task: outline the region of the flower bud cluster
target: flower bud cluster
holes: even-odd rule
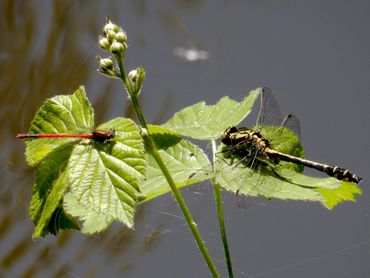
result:
[[[103,35],[99,37],[99,45],[101,49],[110,53],[112,56],[108,58],[102,58],[98,56],[97,58],[100,64],[100,72],[110,77],[119,78],[123,80],[128,91],[130,95],[137,95],[140,93],[144,80],[145,76],[145,72],[142,67],[138,67],[137,69],[130,71],[126,78],[124,67],[124,54],[127,48],[127,37],[126,33],[122,28],[115,24],[107,17],[107,21],[103,29]],[[112,57],[113,57],[117,63],[113,63]]]
[[[118,59],[122,59],[127,48],[127,43],[126,45],[127,37],[126,32],[121,28],[117,25],[112,22],[108,17],[107,21],[103,29],[103,35],[99,37],[99,44],[100,48],[114,55],[114,57]],[[112,57],[106,58],[97,57],[100,63],[100,67],[99,71],[102,73],[111,77],[119,77],[119,73],[114,64],[111,58]]]
[[[103,36],[99,36],[99,46],[104,50],[110,52],[115,55],[122,56],[127,47],[126,40],[127,42],[127,36],[125,31],[117,25],[113,23],[108,19],[107,18],[107,22],[103,28]]]

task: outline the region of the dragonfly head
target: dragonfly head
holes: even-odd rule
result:
[[[221,138],[221,142],[226,145],[231,145],[232,143],[232,141],[231,136],[237,132],[239,130],[235,127],[230,127],[223,131],[220,138]]]

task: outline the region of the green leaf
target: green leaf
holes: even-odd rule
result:
[[[310,177],[301,173],[303,168],[292,163],[282,162],[275,164],[270,161],[256,160],[252,167],[236,155],[225,154],[225,152],[220,151],[216,164],[216,180],[222,187],[235,193],[250,196],[263,196],[267,198],[289,199],[293,200],[316,201],[320,202],[329,209],[343,201],[353,201],[355,194],[361,194],[361,191],[356,184],[350,182],[338,180],[332,177],[322,178],[318,178]],[[303,149],[294,133],[286,129],[278,129],[275,127],[263,127],[260,131],[264,138],[268,139],[274,149],[292,155],[299,157],[303,157]],[[278,131],[278,136],[275,135]]]
[[[171,134],[171,130],[167,133],[165,129],[152,126],[151,125],[150,130],[153,134],[153,138],[160,153],[162,158],[170,171],[175,182],[178,187],[186,186],[208,179],[211,168],[209,160],[202,150],[197,146],[175,135]],[[170,188],[162,172],[157,165],[153,157],[149,156],[149,162],[146,179],[142,184],[141,187],[142,192],[145,197],[144,202],[170,191]],[[159,132],[161,133],[155,133],[155,131]]]
[[[57,233],[60,229],[79,228],[74,216],[83,221],[81,231],[90,234],[103,230],[111,223],[116,220],[132,228],[133,222],[133,217],[138,200],[141,195],[139,185],[144,176],[146,167],[146,160],[143,143],[137,127],[132,120],[121,118],[117,118],[98,126],[97,130],[106,130],[115,129],[115,138],[102,142],[89,139],[70,139],[66,138],[27,140],[27,160],[31,165],[40,164],[33,190],[33,195],[30,207],[30,216],[35,224],[34,237],[44,236],[48,233]],[[30,133],[80,133],[90,132],[93,128],[93,112],[82,87],[75,94],[68,96],[58,96],[46,101],[37,113],[30,129]]]
[[[280,167],[276,167],[275,170],[283,177],[287,177],[292,182],[302,187],[310,188],[321,194],[324,198],[323,205],[330,209],[340,203],[344,201],[355,201],[355,195],[362,195],[361,189],[354,183],[348,181],[340,180],[332,177],[322,178],[317,178],[304,175],[300,173],[294,172],[287,168]]]
[[[261,126],[261,124],[258,128],[258,132],[262,134],[264,138],[268,140],[272,147],[274,149],[280,152],[303,158],[304,156],[304,149],[300,143],[299,139],[294,132],[289,129],[284,127],[268,126]]]
[[[296,200],[319,201],[324,202],[325,198],[318,192],[310,188],[303,187],[277,176],[268,166],[261,166],[262,169],[254,170],[246,166],[242,163],[234,165],[241,161],[235,161],[233,165],[226,164],[220,164],[224,166],[216,173],[216,180],[222,187],[235,193],[242,194],[248,196],[262,196],[269,199],[272,198]]]
[[[80,230],[79,226],[77,222],[72,216],[65,212],[62,203],[54,210],[54,212],[49,221],[46,231],[51,233],[52,234],[57,235],[60,230],[64,230],[71,229]]]
[[[201,140],[208,140],[220,137],[222,131],[231,126],[234,126],[238,124],[249,114],[254,103],[258,95],[259,95],[263,89],[259,88],[250,92],[248,96],[243,101],[239,102],[231,99],[227,97],[223,97],[219,102],[214,105],[208,105],[204,102],[200,102],[185,108],[176,113],[170,120],[162,126],[175,132],[179,135]]]
[[[80,144],[75,147],[71,155],[68,170],[70,190],[64,198],[64,205],[66,212],[83,221],[82,232],[90,234],[102,231],[108,227],[112,222],[116,220],[125,224],[129,227],[133,227],[133,219],[140,192],[139,184],[144,177],[146,166],[145,156],[142,141],[136,126],[131,120],[118,118],[98,127],[100,129],[115,129],[116,135],[114,139],[104,144],[96,143],[92,145],[86,145]]]
[[[66,174],[65,169],[67,165],[69,157],[73,149],[73,146],[65,144],[60,146],[49,153],[48,158],[42,162],[38,171],[35,184],[33,188],[33,194],[30,209],[30,216],[36,226],[33,235],[34,239],[36,237],[44,236],[49,232],[51,232],[48,227],[53,214],[60,205],[65,191],[67,188],[68,184],[66,180]],[[52,232],[56,233],[57,231]]]
[[[37,112],[32,122],[29,131],[30,134],[52,133],[65,133],[76,134],[90,132],[94,126],[94,117],[93,110],[86,96],[84,87],[80,87],[73,95],[60,95],[47,100]],[[32,139],[26,140],[26,158],[27,162],[30,166],[34,166],[38,163],[54,149],[64,143],[75,141],[77,139],[69,138],[59,138],[57,139],[52,139],[34,140]]]
[[[356,193],[358,195],[362,195],[362,191],[361,190],[356,184],[349,182],[342,181],[341,184],[334,189],[318,188],[317,191],[321,193],[324,196],[326,200],[324,204],[327,208],[331,209],[337,205],[338,204],[344,201],[356,201],[355,197]]]
[[[294,132],[287,128],[282,127],[270,126],[261,126],[261,124],[258,128],[258,132],[262,134],[264,138],[268,140],[274,150],[287,154],[302,158],[304,157],[304,149],[300,143],[299,139]],[[304,168],[303,166],[292,163],[282,162],[281,161],[279,165],[283,165],[287,168],[290,168],[298,172],[303,172]]]

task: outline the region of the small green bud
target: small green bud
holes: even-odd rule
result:
[[[128,78],[132,81],[130,82],[136,83],[136,82],[138,75],[138,71],[136,68],[135,70],[131,70],[128,74]]]
[[[100,67],[102,71],[114,70],[113,69],[114,64],[113,61],[109,58],[103,58],[105,59],[100,59]]]
[[[119,31],[119,27],[115,24],[113,24],[109,19],[108,21],[104,27],[103,28],[103,32],[105,35],[108,34],[109,31],[111,31],[115,33],[117,33]]]
[[[127,41],[127,37],[126,32],[121,29],[117,34],[116,32],[116,37],[115,37],[117,41],[121,43],[125,43]]]
[[[120,42],[115,41],[111,44],[110,48],[110,52],[114,54],[114,55],[118,55],[121,56],[124,52],[126,48],[126,45],[124,43],[120,43]]]
[[[111,43],[110,45],[110,43],[107,38],[103,37],[100,36],[99,39],[99,45],[101,49],[109,51]]]
[[[141,67],[138,68],[134,70],[131,70],[128,74],[128,78],[130,81],[132,85],[132,87],[134,91],[133,93],[138,94],[140,93],[144,80],[145,76],[145,72],[143,68]]]
[[[109,58],[102,59],[100,56],[95,57],[99,60],[100,68],[98,71],[110,77],[114,77],[115,78],[119,76],[115,69],[114,70],[114,65],[111,59]]]
[[[106,33],[106,37],[107,39],[111,44],[116,38],[116,33],[114,31],[110,30]]]

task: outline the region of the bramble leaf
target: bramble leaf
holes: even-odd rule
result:
[[[356,201],[355,196],[356,195],[362,195],[362,192],[360,188],[355,184],[351,182],[341,181],[341,185],[340,183],[335,189],[317,188],[316,190],[322,194],[325,198],[326,199],[324,203],[324,204],[327,208],[331,209],[337,205],[338,204],[344,201]]]
[[[179,135],[201,140],[207,140],[216,139],[220,137],[222,131],[231,126],[234,126],[238,124],[249,114],[258,95],[261,93],[262,89],[258,88],[257,90],[251,91],[247,97],[240,102],[233,100],[228,97],[224,97],[214,105],[208,105],[204,102],[200,102],[185,108],[176,113],[171,119],[161,126],[176,132]]]
[[[301,173],[304,167],[294,163],[281,162],[277,164],[262,160],[253,166],[259,165],[252,169],[239,157],[228,157],[219,148],[216,162],[214,175],[221,186],[236,193],[252,196],[260,195],[269,198],[273,198],[318,201],[330,208],[345,200],[354,200],[354,195],[361,192],[357,185],[331,178],[312,178]],[[174,115],[174,117],[161,127],[165,129],[170,129],[172,133],[193,138],[205,140],[218,137],[225,128],[236,125],[247,116],[257,97],[263,89],[256,89],[241,103],[226,98],[221,99],[216,105],[208,106],[201,102],[183,109]],[[259,126],[258,130],[270,143],[275,150],[298,157],[304,157],[304,152],[297,136],[290,130],[286,128],[279,128],[272,126]],[[201,181],[210,178],[212,174],[209,167],[192,176],[199,176]],[[266,106],[272,109],[274,107]]]
[[[82,232],[91,234],[103,230],[111,223],[116,220],[132,228],[133,222],[133,217],[138,200],[141,195],[139,185],[144,176],[146,167],[146,159],[143,144],[138,128],[132,120],[121,118],[117,118],[98,126],[98,130],[106,130],[115,129],[115,137],[105,141],[95,141],[91,139],[70,139],[66,138],[27,140],[27,159],[31,165],[41,162],[34,187],[30,210],[30,215],[36,226],[33,237],[44,236],[48,233],[56,233],[61,229],[72,228],[79,229],[75,217],[82,222]],[[89,128],[89,133],[93,127],[93,111],[81,87],[75,94],[68,96],[58,96],[46,101],[37,113],[30,129],[32,133],[40,132],[51,133],[82,133],[82,128]]]
[[[69,180],[70,190],[64,198],[64,202],[65,210],[73,216],[77,217],[83,221],[82,232],[90,234],[102,231],[107,228],[109,224],[116,220],[125,224],[129,227],[133,227],[133,219],[140,192],[139,184],[144,177],[146,166],[144,151],[140,135],[136,126],[131,120],[119,118],[116,118],[98,127],[105,130],[115,128],[116,134],[114,139],[104,144],[97,143],[92,147],[88,145],[76,145],[69,160],[68,174]]]
[[[80,87],[73,95],[59,95],[47,100],[37,112],[32,122],[29,131],[30,134],[54,133],[64,133],[77,134],[89,132],[94,128],[94,114],[93,109],[86,96],[84,87]],[[77,141],[73,138],[57,138],[59,139],[25,140],[26,146],[26,158],[27,162],[30,166],[34,166],[37,164],[55,148],[67,142]]]
[[[33,189],[33,194],[30,207],[30,216],[36,226],[33,235],[33,237],[45,236],[48,232],[57,233],[53,227],[58,219],[53,219],[56,221],[50,221],[53,215],[61,205],[63,195],[67,188],[68,184],[66,178],[66,173],[65,169],[67,165],[69,157],[73,149],[73,146],[68,144],[63,144],[49,153],[48,158],[43,161],[42,162],[37,173],[36,180]],[[73,228],[79,228],[76,225],[72,225]],[[61,225],[60,227],[64,227],[66,225]]]
[[[178,187],[186,186],[209,179],[209,174],[211,169],[210,162],[202,150],[197,146],[173,134],[172,131],[167,131],[164,128],[155,126],[150,126],[149,129],[153,135],[153,138],[160,153],[162,158],[170,171],[175,182]],[[152,157],[150,155],[146,178],[141,187],[142,192],[145,197],[144,202],[170,191],[170,188],[163,174]]]

